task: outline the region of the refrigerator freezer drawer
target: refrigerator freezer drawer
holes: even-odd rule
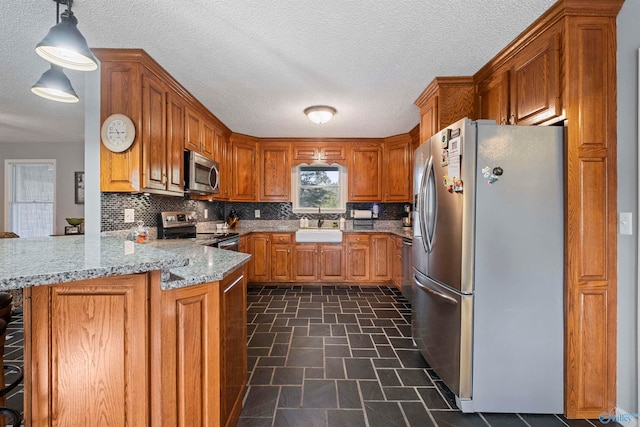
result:
[[[414,302],[412,306],[412,331],[415,342],[427,362],[456,396],[468,399],[471,395],[471,360],[473,296],[459,294],[441,286],[427,277],[414,270],[414,283],[415,287]]]

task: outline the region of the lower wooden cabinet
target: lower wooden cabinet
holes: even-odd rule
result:
[[[271,281],[291,281],[292,277],[292,265],[291,242],[291,233],[275,233],[271,235]]]
[[[345,238],[347,255],[347,280],[352,281],[368,281],[370,277],[370,244],[371,240],[369,235],[364,233],[358,233],[354,234],[346,234]]]
[[[391,257],[394,252],[394,241],[386,234],[371,234],[371,280],[376,281],[387,281],[391,279],[392,275],[392,268]]]
[[[342,244],[316,243],[297,243],[294,248],[293,265],[294,271],[293,280],[302,282],[309,281],[344,281],[346,276],[344,248]]]
[[[25,424],[35,427],[60,425],[167,426],[235,426],[240,414],[247,370],[246,339],[246,278],[244,268],[240,268],[222,281],[208,283],[172,290],[160,290],[160,272],[109,277],[25,289]]]
[[[393,249],[393,254],[391,263],[392,265],[392,282],[398,289],[402,289],[402,254],[403,238],[399,236],[389,237],[393,240],[394,244],[392,245]]]

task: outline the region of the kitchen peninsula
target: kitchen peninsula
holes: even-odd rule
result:
[[[234,425],[240,413],[246,377],[246,263],[251,256],[198,245],[193,242],[137,244],[114,237],[84,236],[70,236],[34,239],[5,239],[0,242],[0,290],[25,288],[25,423],[32,426],[101,424],[112,425]]]

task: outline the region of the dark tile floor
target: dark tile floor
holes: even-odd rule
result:
[[[348,427],[436,426],[443,427],[525,427],[591,427],[601,425],[598,420],[567,420],[561,415],[502,414],[462,414],[456,407],[453,395],[429,367],[413,344],[411,337],[411,308],[396,288],[389,287],[321,286],[252,287],[248,291],[248,354],[249,380],[242,413],[238,426],[243,427]]]
[[[238,427],[305,427],[309,426],[330,427],[390,427],[403,426],[476,427],[584,427],[603,426],[596,420],[568,420],[559,415],[503,414],[463,414],[456,409],[452,394],[423,360],[411,341],[410,307],[395,288],[346,286],[292,286],[286,287],[248,287],[249,383]],[[4,355],[6,363],[23,366],[24,335],[22,314],[15,314],[8,328]],[[8,406],[22,412],[24,399],[22,384],[8,395]],[[610,422],[607,426],[621,426]],[[8,373],[6,383],[12,380]]]

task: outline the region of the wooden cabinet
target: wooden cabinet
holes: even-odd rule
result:
[[[216,129],[215,134],[215,143],[216,153],[214,157],[219,163],[220,181],[218,194],[214,195],[214,199],[221,200],[229,200],[231,196],[233,176],[232,173],[232,151],[230,139],[220,130]]]
[[[290,144],[283,143],[281,144],[260,144],[258,157],[260,165],[259,170],[259,200],[275,202],[277,201],[284,202],[290,201],[291,173]]]
[[[220,360],[221,402],[220,425],[231,427],[236,425],[242,409],[242,400],[247,379],[247,324],[246,309],[247,305],[246,298],[246,278],[242,270],[222,280],[219,290],[221,302],[220,303],[221,310],[220,315],[221,329],[219,341],[222,353]],[[201,425],[216,425],[205,423]]]
[[[346,261],[347,269],[347,280],[352,281],[368,281],[370,277],[370,236],[364,233],[356,234],[349,233],[345,235],[347,257]]]
[[[477,118],[496,120],[500,124],[525,125],[548,124],[561,120],[563,113],[562,94],[562,78],[560,54],[561,38],[561,24],[555,24],[510,58],[499,68],[479,79],[477,93]],[[480,71],[480,76],[487,74]]]
[[[349,202],[367,201],[378,202],[382,200],[382,144],[364,144],[351,147],[350,153],[348,177],[349,185]]]
[[[475,83],[473,77],[436,77],[414,103],[420,110],[420,144],[445,127],[465,117],[475,118],[474,104],[475,92]]]
[[[198,111],[188,106],[185,113],[186,131],[184,145],[185,149],[197,152],[210,159],[220,161],[214,157],[216,153],[215,144],[215,125]]]
[[[167,190],[177,193],[182,193],[184,190],[184,152],[183,148],[184,140],[184,115],[185,107],[182,99],[174,91],[169,91],[167,95],[167,118],[166,122],[167,128],[166,136],[167,146]]]
[[[514,56],[512,66],[510,70],[510,111],[509,120],[510,124],[530,125],[539,124],[550,121],[556,121],[562,114],[561,81],[560,44],[560,26],[558,23],[554,28],[549,30]]]
[[[271,272],[270,281],[291,281],[292,277],[292,265],[291,242],[292,238],[290,233],[273,233],[271,236]]]
[[[246,253],[250,253],[249,241],[250,237],[249,235],[244,235],[239,237],[239,252]]]
[[[384,197],[383,201],[390,202],[412,202],[412,161],[411,138],[409,133],[385,139],[383,156],[384,162],[383,183]]]
[[[140,130],[142,142],[142,161],[143,167],[142,188],[162,190],[166,189],[167,174],[166,176],[167,164],[166,127],[166,90],[160,80],[145,69],[142,74],[142,126]]]
[[[343,281],[346,277],[346,264],[344,248],[342,244],[319,244],[318,247],[319,254],[318,277],[321,281]]]
[[[242,135],[233,134],[231,137],[231,168],[233,176],[232,185],[231,200],[236,201],[257,201],[257,186],[256,182],[257,150],[256,138],[249,137]]]
[[[398,289],[402,289],[402,256],[403,238],[399,236],[394,236],[389,238],[393,241],[392,248],[393,246],[392,262],[391,260],[392,265],[391,269],[392,271],[392,282]]]
[[[394,252],[394,245],[392,239],[386,234],[372,234],[370,238],[371,240],[371,274],[370,279],[373,281],[387,281],[391,279],[392,275],[392,255]]]
[[[294,258],[294,272],[293,279],[296,281],[344,281],[346,276],[346,272],[344,248],[342,244],[318,243],[299,243],[295,245]]]
[[[499,124],[507,124],[509,121],[509,74],[505,72],[492,75],[478,84],[478,109],[477,114],[478,118],[494,120]]]
[[[304,163],[333,163],[344,164],[346,157],[346,145],[342,143],[312,144],[314,143],[294,143],[292,147],[293,155],[293,160],[295,164]]]
[[[249,273],[248,271],[249,281],[253,282],[270,281],[271,262],[270,235],[267,233],[253,233],[249,238],[250,254],[253,256],[249,262]]]
[[[32,398],[25,402],[25,424],[34,427],[60,425],[92,425],[99,419],[103,425],[122,425],[122,420],[127,419],[130,425],[150,425],[149,399],[152,395],[148,379],[149,373],[147,323],[147,275],[119,276],[25,289],[25,395]]]
[[[247,372],[246,337],[246,282],[244,268],[240,268],[221,281],[164,291],[160,287],[160,272],[108,277],[25,289],[25,381],[26,395],[31,397],[25,404],[25,424],[35,427],[61,425],[95,425],[97,420],[106,425],[175,426],[236,425],[240,413]]]

